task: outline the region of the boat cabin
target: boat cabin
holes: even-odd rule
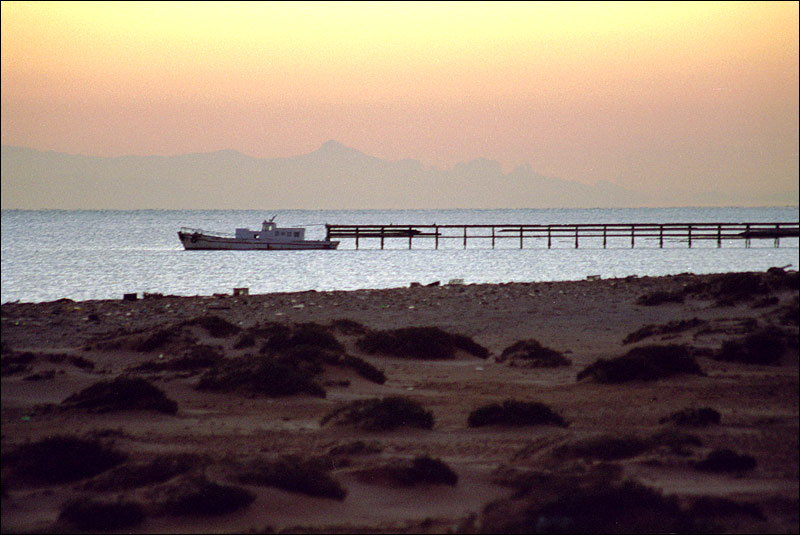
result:
[[[235,229],[235,235],[237,239],[275,241],[291,241],[304,240],[305,228],[279,228],[272,220],[268,221],[263,221],[261,230],[255,231],[245,228],[239,228]]]

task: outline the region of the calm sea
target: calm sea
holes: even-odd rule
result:
[[[443,241],[436,251],[431,240],[418,240],[409,252],[407,239],[389,240],[382,251],[378,240],[361,240],[357,251],[353,240],[343,240],[338,251],[184,251],[176,235],[181,226],[232,233],[236,227],[259,228],[261,221],[274,215],[279,226],[305,226],[307,239],[323,239],[326,224],[508,224],[720,222],[798,222],[798,207],[770,207],[760,208],[585,209],[507,210],[310,211],[306,210],[264,211],[2,211],[2,301],[42,302],[66,298],[75,300],[120,299],[124,293],[159,293],[185,296],[230,293],[234,287],[247,287],[253,293],[402,287],[414,282],[427,283],[460,279],[467,283],[579,280],[591,275],[611,277],[765,270],[772,266],[798,267],[798,239],[783,239],[777,249],[771,240],[756,240],[746,249],[742,241],[725,242],[718,249],[715,241],[695,242],[690,250],[684,242],[669,242],[662,250],[657,243],[638,240],[633,250],[627,238],[609,242],[607,249],[587,238],[575,249],[573,240],[556,241],[551,250],[540,240],[528,239],[520,250],[518,240],[499,241],[495,250],[488,239],[469,241],[467,249],[459,239]]]

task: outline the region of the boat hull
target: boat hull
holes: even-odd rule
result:
[[[178,237],[186,250],[330,250],[335,249],[340,245],[338,241],[315,240],[281,241],[252,240],[205,235],[198,233],[187,233],[179,232]]]

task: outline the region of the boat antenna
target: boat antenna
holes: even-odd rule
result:
[[[273,222],[277,214],[275,215],[273,215],[269,220],[269,222]]]

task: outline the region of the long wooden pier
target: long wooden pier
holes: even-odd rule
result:
[[[582,239],[593,239],[592,243],[599,245],[602,238],[602,248],[607,248],[611,240],[621,238],[633,248],[645,239],[663,249],[665,242],[686,242],[690,249],[695,242],[715,239],[717,247],[721,247],[724,240],[744,240],[745,247],[750,247],[751,240],[772,239],[775,247],[779,247],[781,238],[800,238],[799,222],[705,223],[610,223],[590,224],[586,223],[570,224],[510,224],[426,225],[326,224],[326,239],[355,239],[355,249],[359,249],[361,239],[378,239],[383,250],[387,240],[406,239],[411,250],[413,240],[432,239],[436,250],[444,240],[460,240],[466,249],[469,241],[481,240],[490,241],[493,249],[500,240],[516,240],[520,249],[535,239],[539,243],[546,241],[547,249],[552,248],[554,242],[568,240],[577,249]]]

